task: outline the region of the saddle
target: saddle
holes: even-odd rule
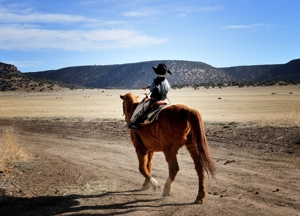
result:
[[[141,101],[139,105],[138,105],[131,118],[130,121],[129,127],[132,129],[137,129],[137,128],[145,123],[151,123],[156,120],[157,120],[159,114],[161,110],[167,106],[167,103],[163,101],[158,101],[154,103],[150,106],[150,100],[144,100],[142,101]]]
[[[163,101],[159,101],[155,103],[151,106],[151,107],[149,111],[146,114],[145,112],[146,116],[146,117],[143,122],[140,123],[150,123],[158,119],[158,116],[161,110],[167,106],[167,103]]]

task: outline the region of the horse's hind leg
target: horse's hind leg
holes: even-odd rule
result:
[[[190,144],[186,146],[194,162],[196,171],[198,176],[199,184],[198,194],[196,199],[194,203],[198,204],[202,204],[205,197],[205,179],[204,170],[200,159],[200,155],[198,151],[198,148],[192,144]]]
[[[164,152],[166,160],[169,166],[169,176],[166,181],[164,187],[163,194],[161,195],[166,196],[171,195],[172,187],[173,182],[174,184],[175,178],[179,170],[179,167],[176,155],[178,153],[176,152],[170,152],[166,151]]]
[[[146,149],[136,148],[136,152],[138,157],[139,163],[139,170],[141,173],[145,178],[146,179],[143,185],[143,190],[145,185],[147,188],[147,184],[151,184],[154,191],[158,188],[160,188],[160,186],[156,180],[151,176],[152,164],[153,163],[149,164],[148,161],[149,161],[148,158],[149,155]],[[150,157],[152,161],[153,154],[151,155],[150,153]],[[151,170],[148,170],[149,167],[151,167]]]
[[[146,163],[147,169],[148,171],[151,176],[152,170],[153,162],[152,164],[153,156],[154,156],[153,152],[148,152],[147,157],[147,165]],[[142,190],[146,190],[150,188],[151,186],[150,180],[149,179],[145,179],[145,181],[143,185]]]

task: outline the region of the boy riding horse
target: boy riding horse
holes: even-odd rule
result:
[[[149,100],[144,99],[137,107],[130,120],[129,128],[134,129],[138,129],[141,123],[144,119],[145,115],[151,106],[155,103],[159,101],[164,100],[167,98],[167,94],[170,88],[170,85],[166,77],[170,77],[172,74],[165,64],[161,63],[156,67],[156,68],[152,66],[153,69],[157,76],[153,81],[151,85],[142,87],[143,90],[149,89],[151,93],[150,98]]]

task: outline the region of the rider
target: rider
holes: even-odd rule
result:
[[[133,115],[130,121],[129,127],[133,129],[137,129],[143,116],[151,105],[160,100],[164,100],[167,98],[167,94],[170,88],[170,84],[166,78],[172,76],[172,74],[165,64],[161,63],[156,67],[156,68],[152,66],[152,67],[154,71],[157,75],[157,77],[155,78],[150,86],[143,86],[142,89],[144,90],[149,89],[151,93],[149,102],[148,102],[146,106],[146,102],[140,103]],[[141,104],[142,108],[139,108]]]

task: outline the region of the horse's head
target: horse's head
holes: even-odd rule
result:
[[[137,96],[133,95],[131,92],[124,95],[120,95],[120,97],[123,101],[123,113],[125,116],[125,120],[126,118],[127,123],[129,123],[131,117],[135,109],[138,104],[138,100],[136,99],[140,96]]]

